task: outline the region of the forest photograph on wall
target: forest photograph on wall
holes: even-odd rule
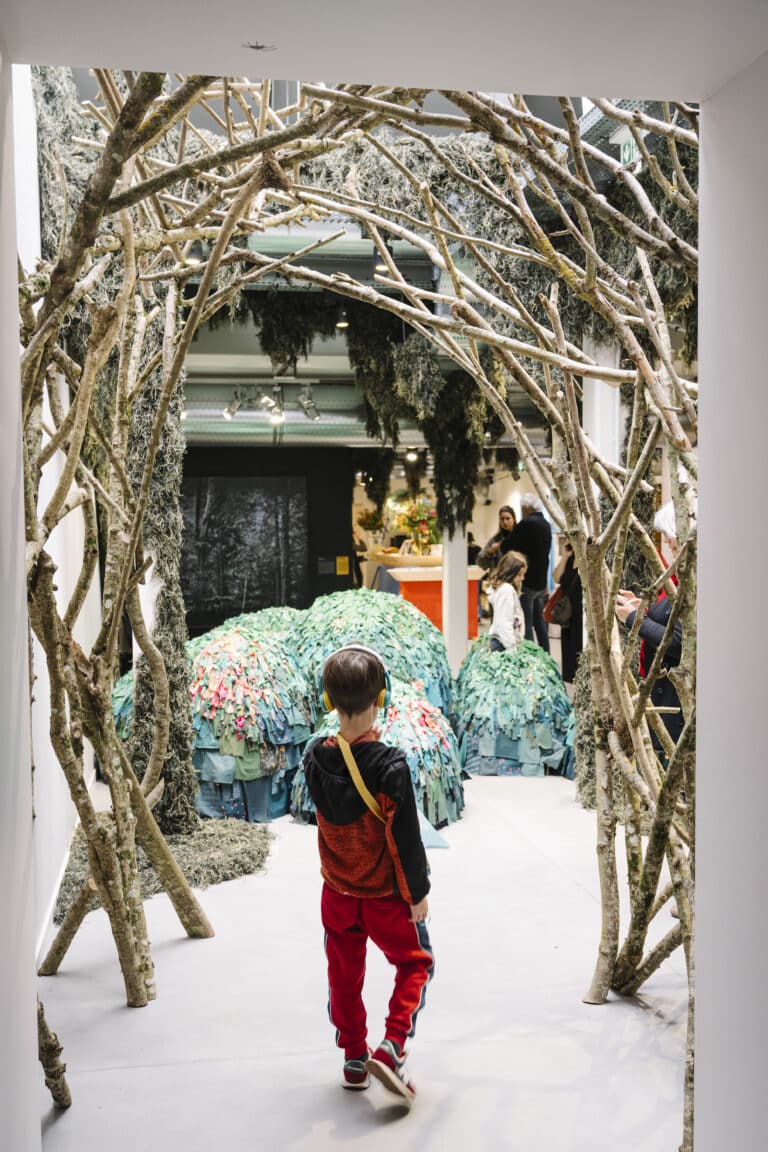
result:
[[[306,599],[307,559],[307,506],[305,477],[226,477],[188,477],[183,481],[181,505],[184,525],[181,565],[181,581],[190,630],[194,632],[242,612],[256,611],[275,603],[302,608]]]

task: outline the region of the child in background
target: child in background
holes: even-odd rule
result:
[[[307,785],[317,810],[318,838],[323,884],[321,907],[329,980],[329,1016],[336,1030],[337,1044],[344,1050],[343,1087],[351,1089],[367,1089],[370,1073],[411,1104],[416,1094],[404,1071],[406,1038],[412,1035],[434,964],[427,928],[429,878],[410,773],[403,752],[380,742],[375,724],[379,709],[388,702],[388,674],[380,655],[363,646],[349,645],[331,654],[322,669],[325,707],[336,708],[340,723],[339,736],[313,742],[305,752],[304,767]],[[397,970],[381,1044],[371,1053],[367,1043],[367,1018],[362,996],[368,937]]]
[[[520,599],[520,592],[527,570],[527,560],[522,554],[511,551],[504,555],[496,569],[491,573],[488,599],[493,609],[493,621],[489,631],[490,647],[492,651],[498,651],[515,648],[524,637],[525,629],[524,615]]]

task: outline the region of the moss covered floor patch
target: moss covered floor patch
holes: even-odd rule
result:
[[[192,833],[168,835],[166,840],[186,879],[193,888],[205,888],[211,885],[260,871],[265,865],[273,835],[267,826],[250,824],[236,819],[203,821],[199,830]],[[82,887],[88,868],[86,841],[80,828],[74,834],[67,866],[58,895],[54,922],[59,924]],[[142,892],[145,899],[163,890],[153,869],[140,846],[137,851]]]

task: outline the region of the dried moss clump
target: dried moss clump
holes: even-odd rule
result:
[[[167,842],[186,879],[193,888],[201,888],[261,871],[266,864],[273,835],[267,826],[250,824],[234,819],[203,821],[195,833],[166,836]],[[68,862],[59,892],[54,918],[55,923],[60,923],[88,875],[88,862],[86,842],[81,829],[77,829],[73,839]],[[137,847],[137,853],[142,894],[145,899],[163,890],[141,847]]]

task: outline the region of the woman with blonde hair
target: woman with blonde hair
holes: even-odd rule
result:
[[[525,621],[519,593],[527,570],[527,559],[520,553],[510,551],[505,554],[490,576],[490,585],[487,595],[493,610],[493,621],[489,631],[490,647],[492,651],[498,651],[515,648],[525,636]]]

